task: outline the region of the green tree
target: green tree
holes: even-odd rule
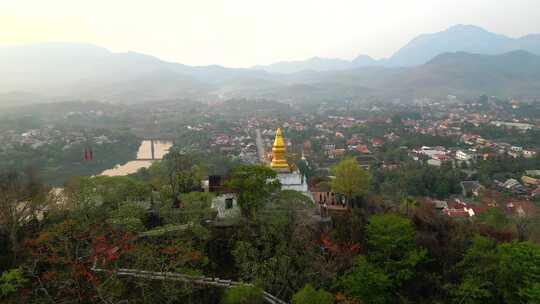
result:
[[[98,176],[90,178],[94,180],[94,184],[101,201],[105,204],[115,207],[121,202],[130,201],[132,202],[137,201],[143,201],[150,197],[150,187],[145,183],[135,178],[127,176],[116,176],[112,177],[106,176]]]
[[[452,285],[450,289],[450,293],[454,298],[457,303],[465,303],[469,304],[484,303],[496,303],[495,298],[496,293],[494,277],[497,272],[497,266],[496,243],[490,239],[485,237],[475,236],[472,244],[467,251],[462,261],[457,265],[456,269],[462,273],[463,279],[461,283],[456,287]]]
[[[499,245],[497,249],[498,265],[497,270],[497,285],[506,303],[540,303],[540,246],[529,242],[513,242]]]
[[[462,282],[455,288],[451,288],[451,293],[457,303],[540,303],[540,246],[529,242],[519,242],[505,243],[498,245],[491,239],[477,236],[461,261],[458,265],[458,269],[462,274]]]
[[[205,219],[212,219],[215,215],[215,210],[211,209],[212,200],[214,197],[214,193],[196,192],[191,192],[189,193],[181,194],[180,197],[182,204],[181,208],[173,208],[167,199],[161,205],[159,211],[160,217],[162,217],[167,224],[174,224],[199,223]]]
[[[2,230],[8,235],[11,245],[11,249],[13,253],[13,261],[16,262],[18,254],[21,249],[19,235],[23,227],[31,221],[36,219],[47,203],[47,189],[41,182],[34,171],[29,170],[24,175],[17,171],[12,171],[0,172],[0,230]]]
[[[307,180],[310,180],[315,174],[315,170],[312,165],[312,164],[307,161],[307,160],[302,159],[296,164],[298,164],[298,168],[302,175],[304,175]]]
[[[111,212],[110,216],[109,221],[111,225],[119,230],[123,230],[127,232],[133,232],[131,233],[139,232],[143,231],[145,227],[143,222],[145,218],[146,214],[146,209],[138,203],[130,202],[126,202],[120,203],[117,209]]]
[[[271,200],[271,195],[277,192],[280,188],[280,182],[276,178],[276,173],[271,169],[265,166],[251,165],[243,165],[234,170],[232,177],[227,183],[227,184],[238,191],[238,205],[240,206],[242,214],[248,218],[254,218],[256,212]]]
[[[408,196],[401,199],[400,209],[405,215],[409,216],[411,213],[413,211],[419,207],[420,205],[418,201],[417,201],[412,197],[411,197]]]
[[[247,239],[236,242],[235,246],[232,252],[236,264],[240,271],[241,278],[246,281],[257,282],[268,291],[279,297],[286,295],[290,296],[294,291],[302,285],[294,286],[296,284],[302,282],[305,274],[299,265],[303,265],[297,258],[297,251],[294,250],[289,238],[292,233],[290,229],[290,225],[281,219],[275,219],[272,224],[263,224],[257,228],[261,230],[258,235],[250,240]],[[283,237],[285,233],[289,233],[287,237]],[[254,231],[249,232],[253,237]]]
[[[13,294],[21,287],[25,285],[28,281],[23,275],[21,269],[13,269],[6,271],[4,271],[0,277],[0,299],[4,298],[4,299]]]
[[[405,297],[401,293],[401,289],[405,283],[409,282],[417,275],[417,266],[427,260],[427,251],[417,247],[414,240],[415,231],[410,220],[395,214],[385,214],[372,216],[368,224],[365,228],[368,248],[366,256],[360,257],[350,273],[342,277],[339,285],[345,293],[358,299],[363,303],[388,303],[392,297]]]
[[[317,226],[309,219],[310,209],[305,209],[305,199],[302,194],[294,191],[281,191],[276,197],[259,212],[257,218],[246,225],[241,226],[237,231],[236,241],[232,253],[237,268],[242,279],[247,282],[256,282],[267,291],[280,298],[286,299],[291,297],[294,293],[303,287],[305,283],[314,280],[323,285],[323,278],[334,277],[326,273],[333,271],[328,267],[324,267],[325,257],[322,257]]]
[[[493,299],[493,295],[490,289],[492,286],[492,282],[486,281],[482,281],[478,278],[473,276],[468,276],[463,279],[461,284],[455,289],[450,290],[450,292],[456,299],[456,303],[469,304],[494,303],[498,303]]]
[[[340,278],[338,285],[344,292],[346,294],[358,299],[363,303],[370,304],[381,304],[390,302],[392,287],[392,280],[386,275],[382,269],[367,261],[365,257],[361,256],[356,261],[350,273]]]
[[[255,286],[247,285],[240,285],[229,289],[228,288],[225,292],[222,300],[222,304],[264,304],[265,302],[263,292],[261,288]]]
[[[80,215],[88,218],[89,216],[98,210],[102,202],[97,191],[97,185],[95,179],[83,177],[73,177],[68,180],[64,189],[68,208],[73,211],[74,215]]]
[[[367,192],[369,185],[370,177],[368,173],[360,167],[357,161],[353,158],[348,158],[338,163],[333,169],[333,173],[336,178],[332,180],[331,185],[333,191],[344,195],[348,204],[350,204],[352,198],[365,195]]]
[[[504,212],[504,211],[499,208],[490,208],[485,212],[484,212],[480,214],[479,213],[478,220],[495,228],[502,229],[506,228],[510,222],[507,216]]]
[[[313,201],[308,197],[302,193],[297,191],[291,190],[282,190],[277,193],[276,197],[272,201],[272,207],[276,208],[287,209],[304,209],[308,207],[314,207]]]
[[[168,168],[169,182],[173,190],[173,194],[193,192],[200,186],[200,181],[203,174],[203,170],[201,166],[197,164],[195,157],[193,155],[184,153],[177,151],[170,151],[164,160]]]
[[[292,300],[293,304],[333,304],[333,295],[330,293],[322,289],[316,290],[311,284],[307,284],[293,296]]]
[[[392,280],[394,284],[399,286],[403,282],[415,277],[415,267],[420,263],[426,260],[427,253],[425,249],[421,249],[417,247],[414,241],[415,231],[410,220],[395,214],[383,214],[373,216],[366,227],[368,250],[368,260],[373,263],[381,267],[384,271]]]

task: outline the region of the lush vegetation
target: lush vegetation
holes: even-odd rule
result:
[[[453,168],[432,169],[421,165],[412,166],[403,172],[386,172],[381,176],[373,176],[347,159],[335,167],[336,176],[330,186],[357,203],[351,211],[334,216],[331,224],[313,217],[313,205],[300,194],[293,191],[281,191],[273,171],[261,166],[233,166],[227,186],[237,193],[241,214],[235,221],[224,224],[212,223],[216,213],[211,207],[214,194],[201,192],[197,182],[209,167],[194,155],[172,152],[165,160],[134,176],[122,177],[81,177],[68,180],[63,195],[51,193],[34,172],[9,171],[0,176],[0,205],[1,239],[7,250],[1,252],[0,297],[4,303],[116,303],[125,301],[139,303],[264,303],[263,291],[295,304],[320,303],[532,303],[540,301],[540,246],[534,242],[531,233],[519,238],[511,223],[495,214],[479,218],[477,223],[454,221],[413,200],[408,196],[423,195],[417,187],[425,187],[436,194],[441,180],[447,180],[452,192]],[[215,277],[247,283],[230,289],[173,281],[121,275],[119,268]],[[381,201],[377,199],[385,187],[397,187],[407,190]],[[403,196],[410,208],[403,210]],[[529,222],[528,230],[536,225]]]

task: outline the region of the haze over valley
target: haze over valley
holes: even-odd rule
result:
[[[283,100],[290,103],[338,101],[348,99],[365,100],[401,98],[405,102],[418,98],[454,95],[461,97],[472,97],[482,94],[511,97],[537,98],[540,85],[538,69],[540,49],[540,35],[532,34],[516,39],[493,33],[472,25],[457,25],[438,33],[419,35],[387,59],[374,60],[364,54],[351,61],[316,57],[305,61],[276,63],[271,65],[240,69],[217,66],[192,66],[164,61],[152,56],[133,52],[115,53],[95,45],[74,43],[47,43],[0,47],[0,76],[3,80],[0,84],[0,105],[9,105],[45,101],[84,100],[99,100],[111,102],[129,103],[181,98],[189,98],[202,101],[223,100],[231,98],[262,98]]]

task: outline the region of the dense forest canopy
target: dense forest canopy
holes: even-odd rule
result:
[[[280,191],[279,184],[268,184],[273,172],[264,166],[232,166],[230,187],[238,190],[241,216],[223,226],[210,224],[213,194],[199,192],[192,182],[199,179],[199,168],[209,167],[205,161],[176,151],[146,171],[127,177],[85,177],[72,179],[67,183],[61,204],[33,172],[9,172],[1,176],[0,217],[5,248],[2,254],[2,301],[36,303],[74,301],[78,303],[98,302],[113,303],[125,300],[135,303],[264,303],[264,292],[293,303],[402,303],[406,301],[421,303],[496,303],[532,303],[539,300],[537,279],[540,275],[540,247],[533,241],[538,239],[538,223],[530,221],[525,239],[518,240],[514,229],[520,225],[520,219],[489,217],[479,218],[475,224],[450,219],[411,199],[405,209],[400,201],[374,199],[383,192],[378,188],[395,181],[406,183],[402,189],[411,189],[401,195],[415,197],[418,191],[431,191],[442,194],[438,186],[431,190],[417,190],[424,186],[415,181],[415,174],[434,176],[427,179],[435,183],[452,185],[451,169],[434,172],[420,166],[406,171],[414,176],[374,176],[360,168],[342,173],[365,182],[355,184],[362,188],[351,191],[344,180],[336,179],[331,187],[346,193],[356,208],[336,216],[330,225],[312,217],[312,204],[292,192]],[[154,280],[119,275],[119,268],[215,277],[246,283],[230,289],[218,288],[169,280]],[[170,195],[182,201],[182,208],[175,208]],[[26,209],[39,212],[15,212],[23,202]],[[449,179],[444,184],[435,178]]]

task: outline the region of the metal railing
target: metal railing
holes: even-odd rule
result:
[[[120,268],[113,272],[118,276],[139,278],[153,280],[175,281],[195,284],[218,287],[225,288],[230,288],[242,285],[254,286],[250,283],[245,283],[229,280],[224,280],[224,279],[201,276],[188,275],[171,272],[159,272],[142,270],[136,269]],[[263,290],[264,299],[271,304],[288,304],[288,303]],[[112,273],[108,270],[95,267],[97,266],[95,262],[91,270],[95,272],[108,273],[106,274]]]

